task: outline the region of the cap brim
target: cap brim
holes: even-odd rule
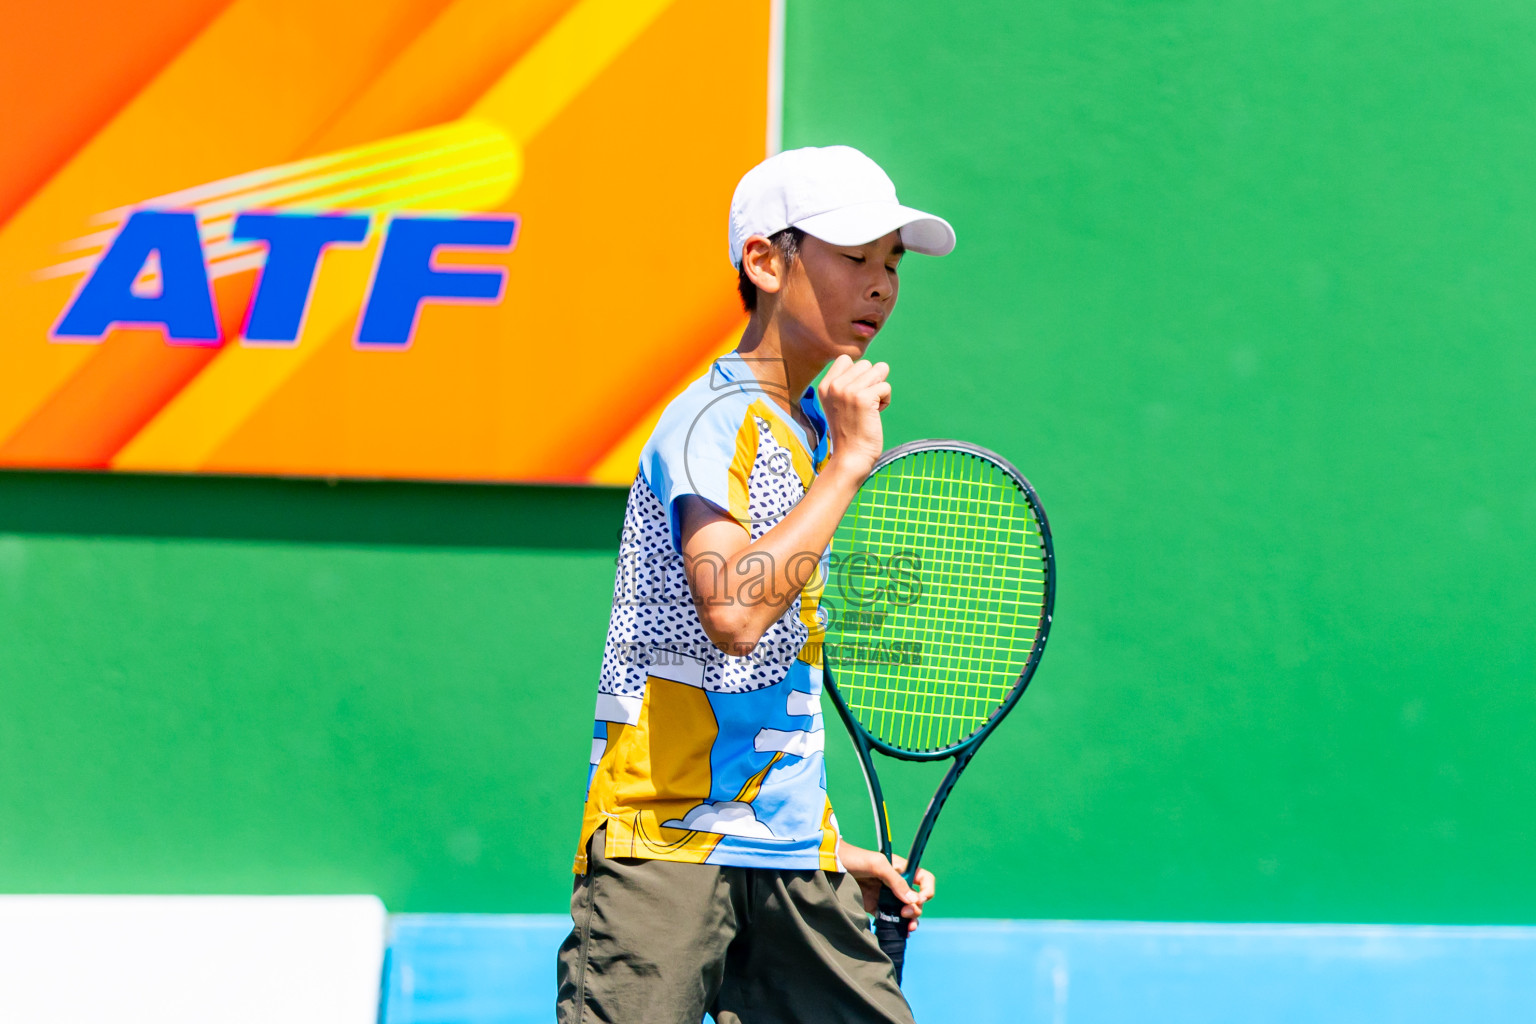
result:
[[[833,245],[863,245],[899,229],[903,247],[910,251],[935,256],[944,256],[953,250],[956,238],[953,228],[943,219],[921,211],[893,203],[876,202],[851,205],[802,219],[792,226]]]

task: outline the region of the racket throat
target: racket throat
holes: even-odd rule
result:
[[[907,861],[907,867],[902,873],[909,884],[913,883],[929,838],[940,813],[958,778],[973,756],[977,747],[973,745],[965,748],[955,755],[954,762],[930,800],[915,836]]]

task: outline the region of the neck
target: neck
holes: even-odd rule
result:
[[[825,367],[826,363],[813,359],[797,358],[796,345],[786,345],[779,318],[764,314],[761,308],[752,317],[735,351],[742,357],[766,392],[782,407],[798,417],[800,397]]]

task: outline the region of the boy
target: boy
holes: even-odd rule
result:
[[[842,841],[825,791],[820,601],[832,532],[883,448],[880,414],[890,401],[887,366],[861,357],[896,305],[899,261],[907,250],[942,256],[953,248],[954,232],[944,220],[898,204],[892,182],[870,158],[846,146],[784,151],[746,173],[734,194],[729,223],[730,255],[750,321],[738,347],[668,406],[642,453],[626,512],[615,595],[600,681],[588,789],[572,902],[573,930],[559,953],[560,1024],[697,1024],[708,1011],[719,1024],[821,1021],[913,1023],[909,1010],[865,918],[883,884],[898,894],[913,925],[934,888],[932,875],[920,870],[914,892],[885,857]]]

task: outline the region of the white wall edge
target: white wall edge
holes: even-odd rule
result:
[[[783,75],[785,0],[770,0],[770,18],[768,56],[767,123],[766,152],[769,157],[777,153],[782,149]]]

